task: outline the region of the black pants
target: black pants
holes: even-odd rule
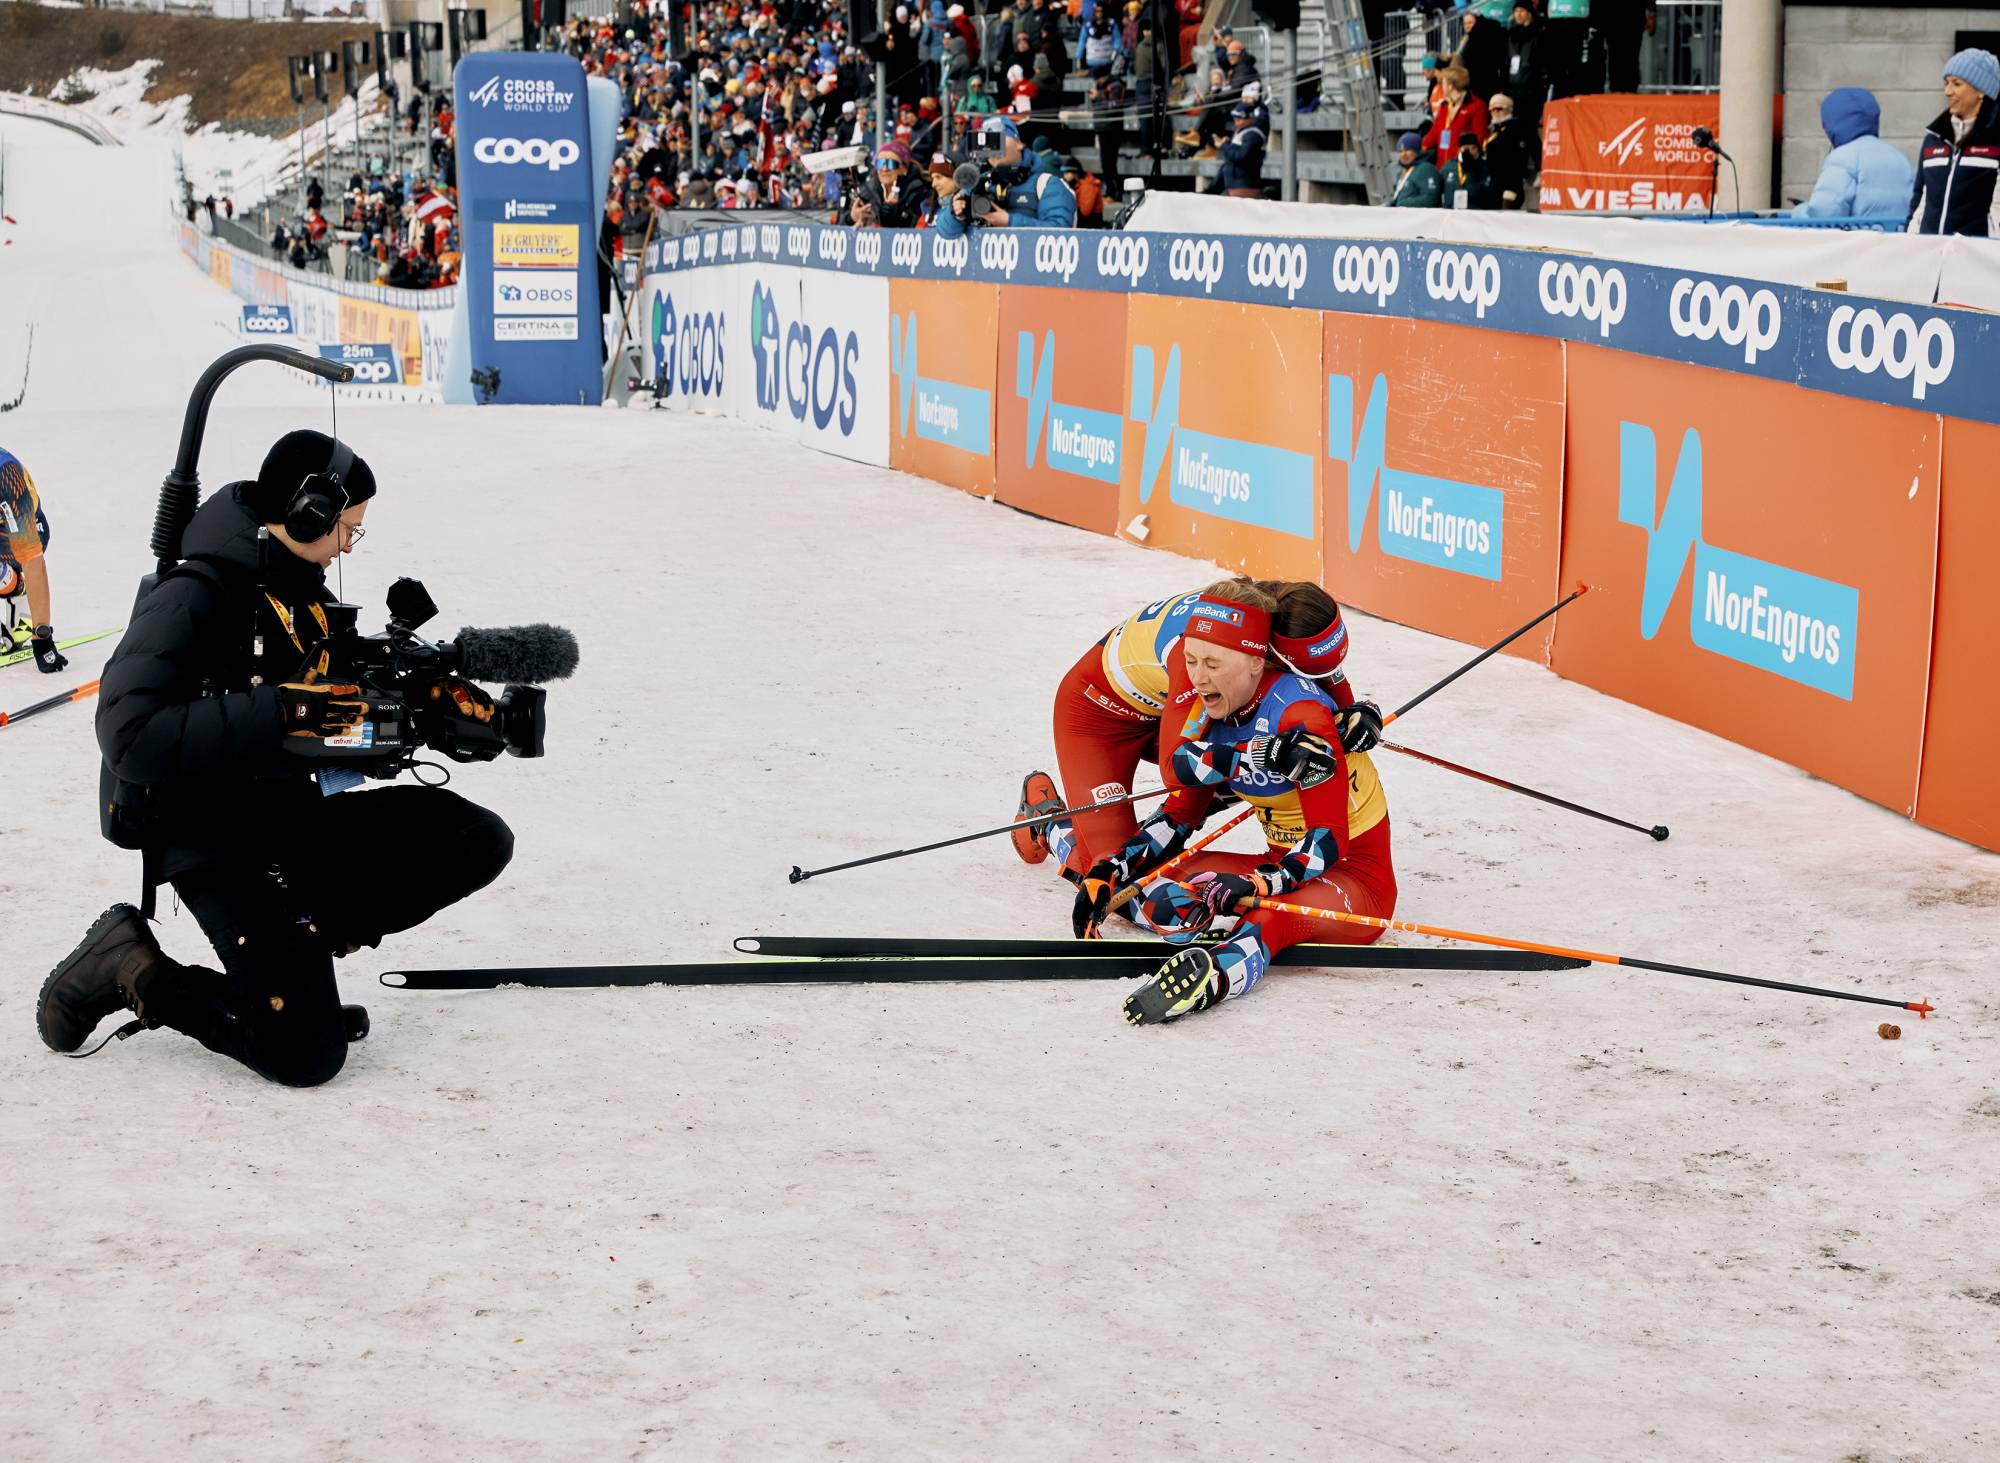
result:
[[[286,834],[282,848],[252,850],[175,875],[172,884],[218,953],[222,972],[195,967],[163,972],[146,998],[146,1014],[276,1082],[304,1088],[331,1080],[345,1063],[346,1046],[332,956],[354,945],[374,946],[386,935],[412,928],[494,880],[512,857],[512,833],[495,814],[443,789],[398,786],[326,798]]]

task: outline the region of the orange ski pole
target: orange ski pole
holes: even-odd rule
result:
[[[1265,908],[1305,917],[1458,940],[1608,964],[1884,1006],[1917,1012],[1922,1020],[1935,1008],[1925,1001],[1912,1002],[1746,976],[1688,966],[1432,926],[1254,897],[1239,901],[1236,908]]]
[[[1143,885],[1168,873],[1187,859],[1254,814],[1256,810],[1255,805],[1246,805],[1243,809],[1212,831],[1154,869],[1137,877],[1132,883],[1115,892],[1110,902],[1110,908],[1118,909],[1139,895]]]
[[[74,689],[46,699],[13,713],[0,712],[0,727],[8,726],[55,707],[84,699],[96,693],[99,688],[99,681],[94,679]]]

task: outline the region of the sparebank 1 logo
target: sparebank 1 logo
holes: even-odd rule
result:
[[[677,317],[675,307],[670,296],[663,292],[655,296],[651,317],[652,349],[655,379],[662,397],[671,397],[674,387],[674,373],[671,366],[675,355],[674,349],[677,330]]]
[[[1354,378],[1328,374],[1328,455],[1347,464],[1347,520],[1350,551],[1360,551],[1371,502],[1379,482],[1381,492],[1377,531],[1381,551],[1392,556],[1496,582],[1503,577],[1502,540],[1505,495],[1499,489],[1420,474],[1386,465],[1387,380],[1376,374],[1359,424],[1354,420]]]
[[[898,382],[899,436],[908,437],[913,421],[919,437],[966,452],[987,455],[991,447],[991,393],[984,389],[920,376],[918,365],[918,318],[914,311],[904,318],[891,313],[891,369]]]
[[[1024,449],[1026,467],[1034,468],[1039,447],[1045,446],[1048,467],[1115,486],[1120,479],[1123,422],[1117,414],[1053,402],[1053,381],[1056,346],[1054,331],[1045,332],[1038,360],[1032,331],[1020,331],[1017,337],[1016,394],[1028,402]],[[1048,429],[1044,444],[1044,423]]]
[[[787,325],[782,321],[774,294],[762,280],[752,278],[749,330],[757,406],[765,412],[777,412],[781,397],[792,418],[824,431],[836,424],[842,436],[852,435],[858,418],[859,386],[856,370],[861,351],[857,332],[840,333],[830,326],[815,333],[808,322],[796,320]]]
[[[1312,455],[1306,453],[1199,432],[1179,424],[1182,347],[1173,344],[1155,393],[1156,357],[1152,347],[1133,345],[1129,415],[1145,427],[1139,487],[1141,505],[1149,501],[1161,466],[1171,455],[1170,502],[1207,515],[1312,540],[1317,535]]]
[[[1655,434],[1642,424],[1620,422],[1619,520],[1648,533],[1640,629],[1647,641],[1656,637],[1692,550],[1695,580],[1690,609],[1690,637],[1698,647],[1851,701],[1859,602],[1858,589],[1706,544],[1702,538],[1703,456],[1700,433],[1692,427],[1685,433],[1664,506],[1655,522],[1658,483]]]

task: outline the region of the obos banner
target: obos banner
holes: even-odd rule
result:
[[[1035,514],[1106,534],[1116,531],[1123,447],[1126,304],[1124,297],[1022,286],[1002,289],[999,303],[998,438],[996,445],[996,495],[1000,501]]]
[[[820,450],[883,467],[890,464],[890,425],[892,405],[888,387],[890,360],[885,323],[890,307],[890,283],[886,280],[850,278],[824,271],[802,271],[800,293],[801,313],[798,330],[789,332],[784,390],[788,409],[797,421],[799,441]]]
[[[498,370],[495,400],[512,403],[597,403],[602,396],[601,321],[595,270],[597,203],[592,180],[585,77],[575,58],[539,53],[487,52],[464,57],[455,70],[458,164],[472,370]]]
[[[1338,597],[1372,613],[1474,643],[1491,643],[1528,620],[1558,597],[1564,433],[1562,344],[1438,323],[1324,315],[1321,366],[1326,385],[1325,572]],[[1543,661],[1552,626],[1515,642],[1514,653]]]
[[[993,494],[994,396],[999,290],[990,285],[893,280],[889,287],[891,430],[890,466],[984,495]]]
[[[343,343],[319,345],[321,358],[350,365],[354,370],[353,385],[402,384],[403,378],[397,352],[389,343]]]
[[[1124,402],[1126,414],[1119,520],[1122,532],[1134,533],[1134,519],[1145,516],[1144,542],[1267,577],[1318,580],[1321,571],[1318,472],[1323,430],[1319,315],[1309,310],[1177,300],[1135,294],[1129,300]]]
[[[1924,721],[1939,513],[1940,425],[1936,417],[1574,344],[1568,360],[1568,467],[1563,509],[1565,578],[1593,584],[1593,593],[1557,625],[1553,665],[1561,675],[1755,747],[1901,812],[1913,810]]]
[[[1708,209],[1713,168],[1707,153],[1690,140],[1696,128],[1716,129],[1720,120],[1717,95],[1611,95],[1567,98],[1549,103],[1544,112],[1543,160],[1539,187],[1541,211],[1685,212]]]
[[[746,332],[730,333],[740,323],[730,305],[737,292],[734,269],[720,268],[679,274],[659,274],[648,279],[638,302],[640,332],[646,373],[655,383],[655,400],[669,409],[727,412],[731,365],[741,369],[751,359]]]

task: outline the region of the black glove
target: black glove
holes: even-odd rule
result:
[[[49,625],[43,624],[34,628],[30,643],[34,659],[40,671],[44,673],[56,673],[65,669],[69,662],[57,647],[53,630]]]
[[[1256,873],[1204,872],[1189,880],[1189,889],[1209,912],[1211,917],[1232,913],[1241,899],[1268,897],[1270,888]]]
[[[1378,706],[1370,701],[1361,701],[1342,713],[1342,747],[1348,754],[1370,752],[1380,743],[1384,726],[1384,719]]]
[[[1072,923],[1076,939],[1098,939],[1102,924],[1109,913],[1111,895],[1123,878],[1122,866],[1115,860],[1107,858],[1095,863],[1082,878],[1073,907]]]
[[[1302,787],[1313,786],[1334,775],[1338,766],[1336,749],[1323,738],[1301,726],[1294,726],[1274,736],[1263,736],[1252,739],[1247,748],[1249,764],[1256,771],[1295,782]]]

